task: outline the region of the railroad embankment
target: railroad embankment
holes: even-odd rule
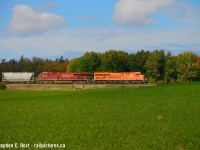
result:
[[[82,89],[82,90],[86,89],[90,89],[107,88],[121,88],[125,87],[130,88],[135,88],[149,86],[154,86],[156,85],[149,84],[143,85],[145,84],[7,84],[6,87],[7,90],[78,90]]]

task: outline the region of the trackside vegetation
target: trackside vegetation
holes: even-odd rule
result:
[[[68,91],[15,91],[10,90],[0,91],[0,139],[1,143],[28,143],[32,144],[43,143],[55,143],[66,144],[66,149],[103,149],[154,149],[200,149],[200,121],[199,117],[200,111],[200,82],[190,82],[177,84],[163,85],[152,87],[143,87],[127,88],[127,87],[84,90]]]
[[[200,81],[200,56],[190,51],[184,52],[176,56],[172,55],[170,52],[166,52],[163,50],[146,51],[142,50],[135,53],[127,53],[123,51],[115,50],[110,50],[103,53],[92,52],[86,52],[82,57],[76,58],[69,60],[61,56],[61,57],[54,60],[44,59],[36,57],[32,57],[31,59],[21,56],[19,60],[12,59],[7,61],[8,60],[2,59],[0,61],[0,80],[1,78],[1,72],[34,72],[36,76],[43,71],[46,72],[88,72],[90,77],[92,78],[94,72],[140,72],[145,75],[148,79],[148,83],[154,83],[158,81],[163,81],[166,83],[180,82],[195,81]]]
[[[1,82],[0,83],[0,90],[5,90],[6,88],[6,84]]]

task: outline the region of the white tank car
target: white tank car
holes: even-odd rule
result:
[[[3,72],[2,75],[2,81],[5,82],[33,82],[34,80],[34,73],[32,72]]]

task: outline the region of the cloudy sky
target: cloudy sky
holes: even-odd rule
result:
[[[17,59],[21,56],[29,57],[36,56],[44,58],[50,58],[62,56],[66,58],[71,58],[81,56],[84,52],[89,51],[103,52],[110,49],[123,50],[132,53],[142,49],[146,50],[163,49],[171,52],[176,55],[185,51],[190,50],[200,54],[200,0],[97,0],[37,0],[0,0],[0,59],[4,58],[8,59],[15,58]]]

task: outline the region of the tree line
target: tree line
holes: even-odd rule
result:
[[[172,55],[169,51],[167,53],[163,50],[146,51],[142,50],[131,54],[118,50],[110,50],[103,53],[92,52],[86,52],[82,57],[71,59],[72,60],[64,59],[62,56],[53,61],[51,60],[34,57],[32,59],[26,58],[23,56],[18,60],[13,59],[6,61],[5,59],[1,60],[0,67],[0,72],[35,72],[36,75],[41,72],[45,71],[54,72],[88,72],[91,78],[94,72],[126,72],[135,71],[143,73],[148,78],[148,82],[153,83],[160,81],[164,81],[167,83],[173,82],[200,81],[200,56],[190,51],[184,52],[176,56]]]
[[[129,54],[123,51],[109,50],[104,53],[86,52],[82,57],[73,59],[69,63],[67,70],[68,72],[81,71],[85,71],[90,73],[88,74],[94,74],[92,73],[98,71],[123,72],[127,72],[134,71],[143,73],[147,77],[149,82],[154,83],[158,81],[164,81],[167,83],[178,81],[183,82],[187,81],[200,80],[200,56],[199,56],[193,52],[188,51],[182,53],[177,56],[173,56],[170,52],[165,53],[165,51],[163,50],[146,51],[142,50],[135,53]]]

